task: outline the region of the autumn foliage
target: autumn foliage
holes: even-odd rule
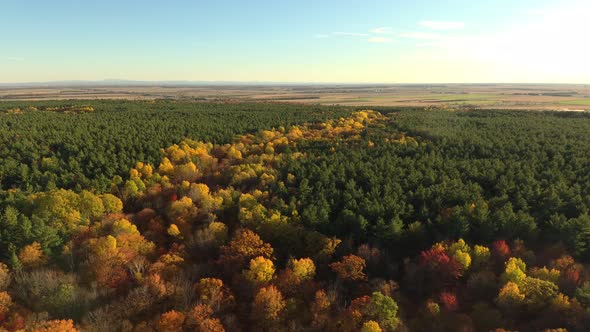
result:
[[[468,331],[501,329],[532,331],[563,327],[580,332],[587,327],[586,313],[590,305],[590,282],[588,272],[577,254],[569,255],[565,244],[544,249],[507,235],[505,240],[482,240],[493,225],[485,225],[491,203],[472,199],[465,206],[437,207],[435,217],[407,205],[392,209],[382,202],[401,201],[393,194],[395,190],[378,181],[372,181],[342,159],[337,175],[348,182],[330,178],[343,203],[332,209],[327,208],[335,199],[323,196],[304,174],[300,164],[317,148],[332,152],[347,148],[377,149],[394,147],[401,155],[409,156],[427,145],[422,138],[383,129],[394,118],[372,111],[354,111],[350,116],[319,123],[270,129],[235,137],[232,141],[217,144],[187,139],[162,149],[160,163],[137,162],[125,179],[114,179],[110,194],[58,189],[29,195],[22,203],[35,212],[28,217],[11,208],[3,210],[1,235],[14,233],[19,245],[6,246],[5,264],[0,263],[0,325],[2,329],[41,331],[344,331]],[[506,207],[493,218],[504,218],[507,230],[524,228],[527,218]],[[464,198],[442,184],[436,173],[426,180],[443,187],[449,197],[434,203],[441,205]],[[420,188],[409,194],[417,202],[431,199],[428,189]],[[448,227],[455,235],[440,239],[432,229]],[[314,171],[321,175],[324,160],[319,160]],[[584,242],[586,232],[571,241]],[[424,216],[419,221],[408,219],[413,214]],[[62,237],[65,241],[61,246],[54,244]],[[362,195],[375,195],[373,202]]]
[[[353,255],[349,255],[344,257],[341,261],[330,264],[331,269],[337,274],[339,278],[343,280],[356,281],[361,281],[366,280],[366,276],[363,270],[364,270],[366,264],[364,259],[358,256]]]

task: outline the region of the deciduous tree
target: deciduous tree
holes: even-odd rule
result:
[[[256,295],[252,304],[252,311],[251,315],[254,320],[264,326],[271,325],[279,321],[286,304],[280,291],[275,286],[271,285],[266,287],[261,288]]]
[[[183,313],[178,311],[173,310],[165,313],[161,315],[158,321],[158,331],[165,332],[174,332],[181,331],[186,317]]]
[[[339,278],[343,280],[356,281],[363,281],[367,279],[366,275],[363,271],[366,265],[364,259],[358,256],[354,255],[350,255],[343,257],[341,261],[332,263],[330,265],[331,269],[337,274]]]
[[[265,258],[261,256],[259,256],[250,260],[250,265],[248,270],[244,270],[244,275],[246,279],[256,284],[260,284],[265,283],[269,281],[273,278],[275,270],[273,262],[269,259]]]

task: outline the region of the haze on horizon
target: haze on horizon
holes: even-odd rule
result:
[[[89,81],[109,78],[148,81],[232,81],[364,83],[590,83],[590,72],[587,16],[590,11],[590,2],[582,0],[499,0],[485,3],[462,0],[438,1],[434,0],[400,1],[375,0],[359,1],[278,1],[256,0],[248,2],[235,0],[205,1],[172,0],[168,1],[124,1],[104,0],[100,2],[22,0],[4,2],[0,14],[0,29],[3,41],[0,47],[0,83],[82,80]]]

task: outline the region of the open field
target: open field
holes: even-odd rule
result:
[[[564,102],[567,103],[571,105],[577,105],[590,106],[590,99],[586,99],[582,100],[569,101]]]
[[[480,84],[442,84],[420,85],[216,85],[151,85],[142,83],[135,85],[93,85],[43,87],[39,86],[11,87],[0,87],[0,101],[7,100],[89,99],[174,99],[208,101],[238,101],[243,102],[264,101],[315,104],[358,106],[462,106],[501,109],[532,109],[573,110],[590,109],[590,85],[558,85]]]

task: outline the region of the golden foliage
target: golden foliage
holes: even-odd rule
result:
[[[378,323],[374,321],[371,320],[364,323],[361,329],[361,332],[381,332],[382,330]]]
[[[31,330],[33,332],[77,332],[79,331],[74,325],[72,320],[49,320],[51,321],[46,321],[38,324],[34,326]]]
[[[302,280],[311,279],[315,276],[316,268],[314,262],[309,258],[304,258],[300,259],[294,259],[290,260],[288,265],[292,269],[294,274]]]
[[[6,264],[2,263],[0,263],[0,291],[2,291],[6,289],[9,285],[11,281],[11,279],[10,270]]]
[[[177,237],[180,235],[180,230],[179,230],[177,225],[176,224],[172,224],[168,227],[167,232],[170,236]]]
[[[526,270],[526,264],[519,258],[511,257],[506,263],[505,271],[500,278],[505,282],[513,282],[519,284],[526,276],[525,272]]]
[[[274,277],[275,268],[273,262],[269,259],[259,256],[250,260],[249,269],[243,272],[246,279],[254,283],[264,283],[270,281]]]
[[[1,291],[3,292],[0,292],[0,322],[4,319],[10,310],[10,308],[12,305],[12,299],[10,295],[5,291]]]
[[[123,204],[121,200],[115,196],[107,193],[108,194],[103,194],[101,197],[106,213],[120,213],[123,209]]]
[[[181,331],[185,320],[185,315],[181,312],[176,311],[172,310],[161,315],[158,321],[158,331],[163,332],[172,332]]]
[[[344,257],[341,261],[330,264],[331,269],[337,274],[339,278],[344,280],[359,281],[368,279],[363,271],[366,265],[365,260],[359,256],[353,255],[349,255]]]
[[[472,261],[476,266],[480,266],[486,263],[489,259],[491,255],[490,253],[490,249],[488,247],[477,245],[476,244],[473,248],[472,253]]]
[[[549,270],[546,266],[542,268],[532,268],[530,271],[530,275],[535,278],[537,278],[543,280],[549,281],[556,284],[558,283],[561,273],[562,272],[558,270],[553,268]]]
[[[286,305],[282,295],[276,287],[271,285],[260,289],[256,295],[252,307],[252,318],[263,324],[276,321],[280,318],[282,312]]]
[[[250,259],[259,256],[269,258],[272,256],[273,250],[270,244],[264,243],[257,234],[249,230],[245,229],[237,232],[228,245],[222,246],[220,249],[220,261],[233,262],[240,263],[247,259]]]
[[[315,292],[315,297],[310,307],[310,309],[312,316],[312,326],[318,329],[321,329],[328,323],[331,305],[332,304],[330,300],[324,290],[319,290]]]
[[[219,319],[210,317],[213,312],[209,306],[201,304],[199,304],[189,311],[186,318],[186,323],[191,330],[202,332],[221,332],[225,331],[225,330]]]
[[[510,309],[522,304],[525,298],[525,295],[521,293],[519,288],[517,284],[513,282],[507,282],[502,288],[499,293],[497,300],[498,304],[502,307]]]
[[[136,226],[126,219],[120,219],[113,222],[111,234],[115,236],[118,236],[122,234],[134,234],[138,235],[140,234]]]
[[[40,243],[34,242],[33,243],[22,248],[19,253],[18,257],[23,266],[27,267],[31,267],[31,268],[40,266],[44,264],[47,259],[43,253]]]

